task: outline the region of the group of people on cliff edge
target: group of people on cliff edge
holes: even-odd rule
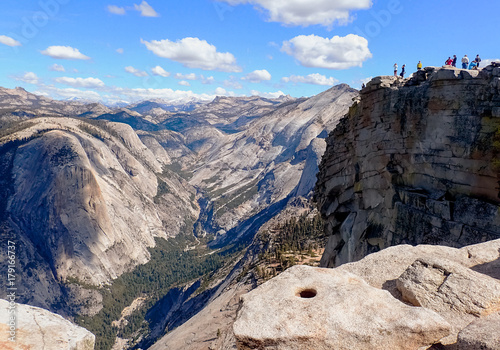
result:
[[[469,58],[465,54],[461,61],[462,63],[462,69],[478,69],[481,61],[479,53],[474,60],[469,63]],[[456,67],[457,61],[457,56],[453,54],[453,58],[449,57],[445,62],[445,65],[450,65],[448,66]],[[406,72],[405,68],[405,64],[403,64],[399,76],[403,79]],[[394,67],[394,76],[397,77],[398,75],[398,65],[396,62],[393,67]],[[420,60],[417,65],[417,70],[422,70],[422,63]]]
[[[481,61],[481,59],[478,54],[474,60],[472,60],[469,64],[469,59],[466,54],[462,59],[462,69],[478,69]]]
[[[469,63],[469,58],[465,54],[461,61],[462,65],[462,69],[475,69],[479,68],[479,65],[481,61],[481,59],[478,54],[474,60]],[[453,54],[453,58],[449,57],[445,62],[445,65],[450,65],[448,66],[456,67],[457,61],[457,56]]]

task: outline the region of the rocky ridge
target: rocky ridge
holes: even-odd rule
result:
[[[498,166],[498,140],[500,133],[500,68],[489,66],[479,71],[429,67],[417,72],[411,79],[403,80],[393,77],[378,77],[369,82],[360,97],[327,140],[328,146],[322,161],[315,192],[319,208],[327,223],[327,232],[331,237],[321,264],[330,267],[357,260],[368,254],[395,244],[438,244],[459,247],[500,237]]]

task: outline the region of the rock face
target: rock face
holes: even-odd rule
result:
[[[240,349],[411,349],[426,348],[435,344],[446,350],[469,349],[498,349],[498,290],[500,274],[497,269],[500,265],[500,239],[459,249],[450,247],[420,245],[415,247],[406,245],[393,246],[369,255],[359,261],[345,264],[335,269],[326,269],[295,266],[243,296],[237,319],[233,327]],[[415,306],[409,306],[401,301],[409,302]]]
[[[4,350],[22,350],[26,349],[37,350],[94,350],[95,336],[84,328],[75,325],[60,316],[43,309],[21,304],[15,304],[15,308],[9,309],[12,305],[6,300],[0,299],[0,330],[1,334],[0,341],[0,348]],[[11,321],[9,317],[15,314],[15,320],[16,324],[14,333],[11,336]],[[12,314],[7,310],[15,310]],[[11,340],[8,339],[14,336]]]
[[[500,133],[500,69],[489,66],[479,72],[454,69],[438,69],[429,67],[416,73],[413,79],[402,81],[394,77],[376,77],[361,92],[361,99],[351,107],[349,112],[327,139],[327,149],[321,163],[315,193],[319,208],[327,223],[327,230],[331,237],[322,262],[323,266],[335,266],[362,258],[368,254],[395,244],[438,244],[459,247],[500,237],[500,218],[498,188],[498,140]]]
[[[195,193],[189,185],[162,173],[162,166],[129,125],[102,122],[102,127],[67,118],[38,118],[26,123],[25,128],[0,140],[0,161],[3,165],[0,218],[2,235],[18,244],[20,278],[23,294],[19,296],[23,302],[41,306],[65,314],[71,311],[80,313],[95,312],[101,298],[94,289],[80,290],[80,286],[99,286],[109,282],[124,272],[149,260],[148,247],[155,246],[155,237],[166,238],[179,232],[187,219],[193,220],[197,213],[189,198]],[[171,190],[163,194],[159,189],[159,183]],[[89,305],[86,311],[80,305]]]
[[[392,297],[388,292],[372,287],[359,277],[347,272],[303,266],[294,266],[275,278],[242,297],[242,307],[234,327],[239,349],[336,349],[340,350],[357,349],[413,349],[434,344],[449,333],[450,325],[437,314],[427,309],[411,307]]]

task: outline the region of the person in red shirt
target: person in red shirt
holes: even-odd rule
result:
[[[453,62],[453,61],[450,56],[446,61],[445,63],[446,65],[450,65],[451,66]]]

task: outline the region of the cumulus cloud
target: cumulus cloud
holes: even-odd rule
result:
[[[329,0],[216,0],[221,2],[225,2],[231,5],[246,4],[253,4],[258,10],[267,12],[269,21],[282,23],[286,25],[299,26],[322,25],[330,28],[334,23],[342,24],[346,24],[352,20],[351,12],[358,10],[369,9],[372,5],[372,0],[339,0],[335,1]]]
[[[285,95],[285,93],[281,91],[273,92],[262,92],[255,90],[251,90],[251,95],[256,96],[258,96],[266,98],[278,98]]]
[[[65,72],[65,70],[64,66],[58,64],[54,64],[49,68],[51,71],[64,72]]]
[[[190,83],[186,81],[182,80],[183,81],[179,81],[178,84],[184,86],[190,86]]]
[[[45,50],[41,51],[42,54],[57,59],[82,60],[89,60],[89,57],[81,53],[78,49],[67,46],[50,46]]]
[[[218,95],[224,96],[227,95],[227,90],[221,87],[217,87],[215,90],[215,94]]]
[[[126,68],[125,66],[125,71],[134,75],[138,77],[144,77],[148,76],[148,73],[144,71],[139,70],[131,66],[127,66]]]
[[[104,87],[105,86],[104,82],[99,79],[90,77],[88,78],[76,78],[64,77],[61,77],[54,79],[57,83],[63,84],[75,87],[92,88]]]
[[[314,73],[306,76],[302,76],[290,75],[292,76],[282,78],[282,82],[286,83],[290,82],[295,83],[302,83],[309,84],[326,86],[330,86],[335,84],[339,82],[338,80],[332,77],[327,77],[318,73]]]
[[[170,73],[166,71],[160,66],[157,66],[151,69],[153,74],[153,75],[165,77],[169,77],[170,75]]]
[[[175,79],[192,80],[197,80],[198,78],[195,73],[184,74],[180,73],[176,73],[174,77],[175,77]]]
[[[108,5],[107,9],[110,13],[118,15],[125,15],[126,12],[125,8],[114,5]]]
[[[123,48],[120,48],[116,49],[116,52],[120,54],[123,54],[124,53],[124,49]]]
[[[134,4],[134,9],[140,12],[141,12],[141,16],[146,17],[159,17],[159,15],[146,1],[142,1],[142,2],[140,5]]]
[[[26,72],[24,75],[20,76],[15,76],[14,79],[20,81],[31,84],[35,84],[35,85],[40,83],[40,81],[37,75],[33,72]]]
[[[248,74],[244,77],[242,79],[248,81],[252,83],[258,83],[263,81],[267,81],[271,80],[271,75],[268,71],[264,69],[265,70],[256,70]]]
[[[0,35],[0,44],[3,44],[11,47],[20,46],[21,46],[21,43],[18,41],[10,37],[4,35]]]
[[[284,41],[281,50],[289,55],[293,56],[302,65],[306,67],[313,67],[333,69],[345,69],[353,67],[361,67],[363,62],[373,56],[368,48],[368,41],[364,38],[354,34],[350,34],[344,37],[335,36],[330,39],[314,35],[300,35],[288,41]]]
[[[208,43],[207,41],[192,37],[188,37],[174,42],[167,39],[158,41],[154,40],[149,42],[141,39],[141,42],[151,51],[159,57],[167,58],[180,63],[186,67],[191,68],[199,68],[205,70],[215,70],[227,72],[240,72],[241,68],[236,65],[236,58],[229,52],[223,53],[217,52],[216,47]]]

